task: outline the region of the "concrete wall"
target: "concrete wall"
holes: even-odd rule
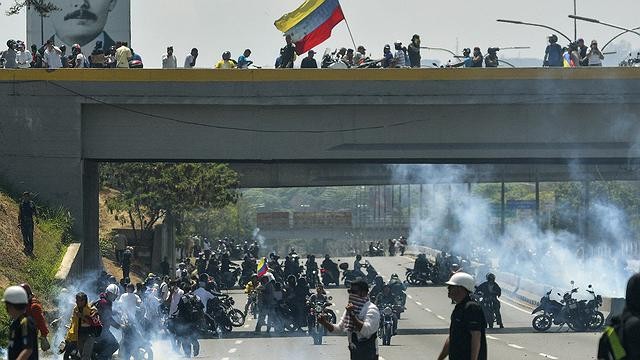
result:
[[[130,70],[65,69],[59,70],[0,70],[0,177],[17,189],[35,191],[38,201],[66,205],[76,218],[75,229],[82,242],[85,267],[98,266],[97,162],[111,160],[225,161],[247,163],[310,163],[318,165],[336,163],[483,163],[564,164],[575,159],[592,164],[626,164],[628,158],[639,159],[635,144],[640,132],[640,73],[633,69],[475,69],[445,71],[440,69],[368,71],[292,71],[270,70],[227,71],[199,70]]]

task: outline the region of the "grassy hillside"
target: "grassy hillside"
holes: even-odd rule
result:
[[[32,259],[24,255],[22,239],[18,223],[18,203],[13,199],[4,193],[0,192],[0,240],[2,244],[0,248],[0,295],[7,286],[28,282],[36,295],[44,304],[50,310],[57,290],[54,281],[54,277],[61,262],[67,247],[64,240],[69,241],[69,231],[71,224],[67,212],[62,209],[54,210],[43,208],[39,208],[40,215],[36,218],[36,227],[34,233],[35,255]],[[9,321],[4,306],[0,306],[0,347],[6,346]]]

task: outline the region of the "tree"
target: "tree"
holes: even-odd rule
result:
[[[33,7],[36,12],[42,17],[48,17],[52,12],[60,10],[53,2],[42,0],[15,0],[14,5],[9,8],[6,12],[7,16],[15,15],[21,12],[25,7],[29,10]]]
[[[109,163],[101,166],[101,182],[103,186],[111,187],[119,191],[119,195],[107,201],[107,205],[110,210],[123,211],[127,213],[129,222],[135,234],[137,230],[151,230],[158,220],[169,214],[178,217],[190,210],[200,208],[222,208],[229,204],[234,203],[237,199],[238,175],[225,164],[182,163]]]

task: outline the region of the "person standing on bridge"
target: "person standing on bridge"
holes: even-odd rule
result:
[[[19,207],[18,226],[21,230],[23,241],[25,254],[32,256],[34,248],[33,231],[34,233],[34,222],[33,217],[37,215],[37,211],[29,192],[24,192],[22,195],[22,200]]]
[[[485,334],[486,322],[481,306],[477,303],[471,300],[470,294],[474,291],[475,285],[475,280],[471,275],[461,272],[457,272],[446,283],[448,286],[448,296],[456,305],[451,317],[451,323],[448,337],[437,360],[444,360],[448,356],[450,360],[487,360],[487,344]]]
[[[173,52],[174,51],[173,46],[168,46],[165,54],[163,54],[162,59],[162,68],[165,69],[170,68],[168,69],[173,69],[177,68],[177,59]]]
[[[368,285],[366,281],[360,279],[352,282],[348,290],[349,296],[349,303],[346,307],[343,316],[338,324],[331,324],[328,319],[322,316],[318,317],[317,321],[325,327],[328,331],[333,332],[337,330],[344,332],[348,334],[348,345],[351,360],[378,360],[377,330],[378,330],[380,319],[380,313],[378,307],[370,301],[367,296],[368,292]]]

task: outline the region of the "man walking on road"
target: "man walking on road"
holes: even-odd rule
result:
[[[328,331],[333,332],[337,330],[344,332],[348,334],[350,357],[351,360],[378,360],[377,330],[378,330],[380,319],[379,309],[367,298],[368,290],[368,285],[366,281],[359,279],[352,282],[348,290],[349,296],[349,303],[346,307],[342,318],[338,324],[334,325],[330,323],[328,319],[322,316],[318,317],[317,321],[325,327]]]
[[[24,252],[29,256],[33,255],[34,245],[33,235],[34,229],[34,223],[33,218],[37,213],[36,207],[32,201],[29,192],[24,192],[22,196],[22,200],[19,207],[19,215],[18,220],[23,239],[24,247]]]
[[[487,360],[487,344],[485,334],[486,322],[481,306],[477,303],[471,300],[470,295],[474,290],[475,285],[475,281],[473,277],[467,273],[459,272],[453,275],[446,283],[448,286],[448,297],[457,304],[451,316],[451,322],[449,335],[437,360],[444,360],[448,356],[450,360]]]

